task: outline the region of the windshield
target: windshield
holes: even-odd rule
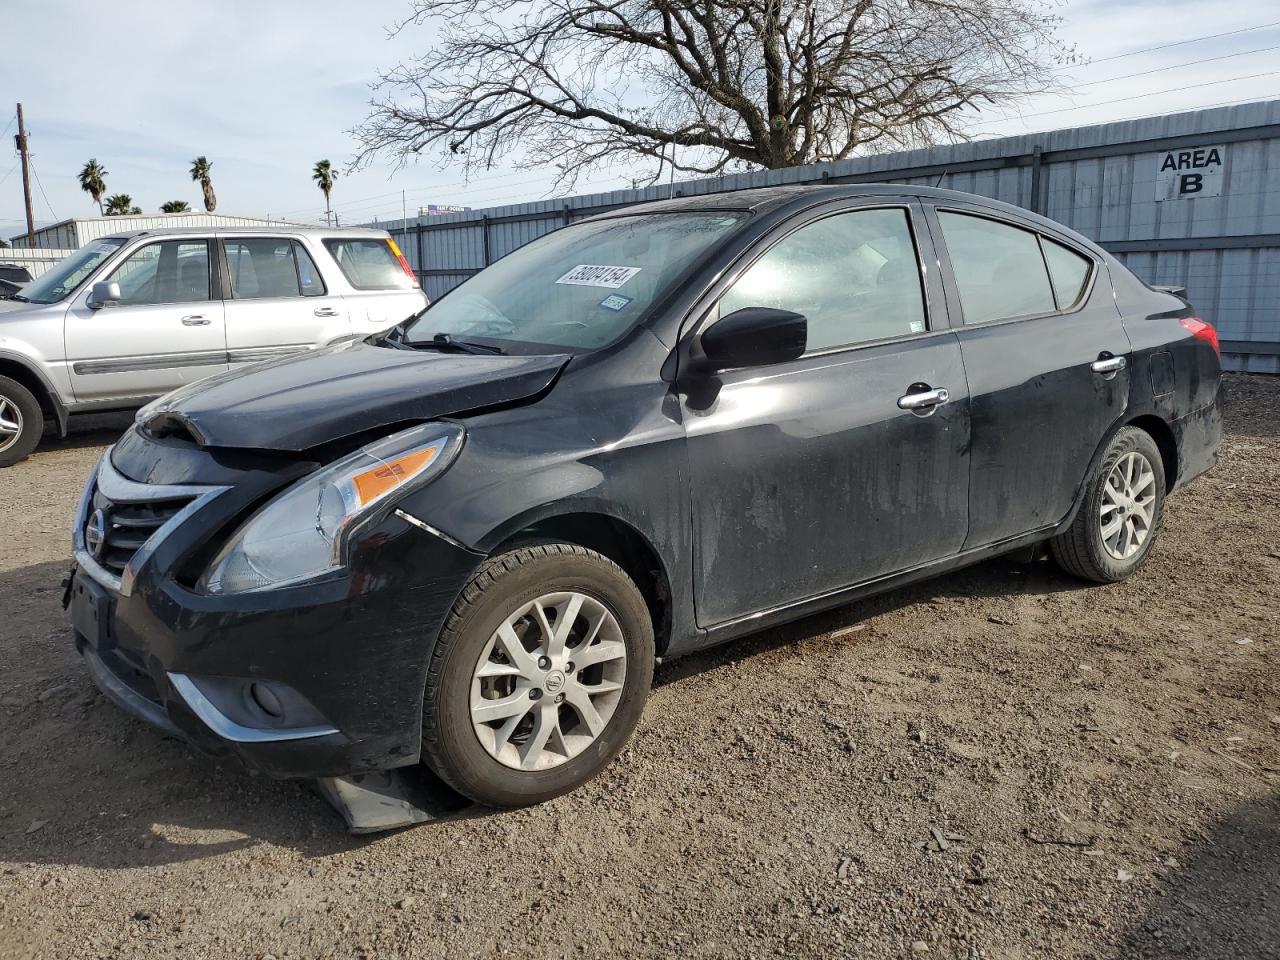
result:
[[[25,286],[15,299],[42,304],[49,304],[63,299],[75,291],[92,272],[108,257],[124,244],[124,239],[102,239],[86,245]]]
[[[426,310],[405,332],[406,343],[423,343],[442,333],[452,338],[589,350],[606,345],[623,336],[696,260],[741,220],[740,215],[712,214],[649,214],[620,217],[568,226],[519,249],[469,279]]]

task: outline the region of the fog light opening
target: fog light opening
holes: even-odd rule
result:
[[[251,682],[248,687],[248,695],[252,704],[263,713],[274,720],[282,720],[284,716],[284,709],[279,698],[266,684],[258,682]]]

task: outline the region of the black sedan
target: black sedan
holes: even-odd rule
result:
[[[861,185],[751,191],[636,206],[566,227],[514,251],[390,332],[199,382],[147,406],[90,477],[75,526],[76,569],[67,591],[78,646],[97,682],[121,705],[161,727],[276,777],[333,777],[423,763],[464,795],[493,806],[535,803],[578,786],[616,757],[639,720],[656,662],[1015,549],[1044,544],[1066,573],[1103,584],[1130,576],[1147,558],[1159,531],[1164,497],[1214,464],[1221,431],[1217,334],[1178,296],[1148,287],[1099,246],[1053,222],[1007,205],[945,190]]]

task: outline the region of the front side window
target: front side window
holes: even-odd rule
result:
[[[14,300],[43,304],[54,303],[70,295],[110,256],[126,243],[124,239],[109,238],[95,241],[85,246],[53,267],[24,287]]]
[[[118,305],[164,304],[206,301],[210,299],[210,282],[208,244],[203,240],[182,240],[150,243],[134,251],[107,277],[107,281],[118,283],[121,295]]]
[[[720,317],[745,307],[768,307],[800,313],[808,319],[808,352],[924,332],[926,321],[920,271],[906,209],[861,210],[830,216],[794,231],[754,262],[719,301]]]
[[[284,298],[318,295],[324,292],[314,265],[304,250],[288,238],[237,238],[224,241],[224,247],[231,284],[234,299]]]
[[[338,264],[348,282],[357,290],[390,290],[413,289],[414,281],[400,264],[387,240],[370,238],[329,238],[322,242]]]
[[[939,211],[938,215],[959,293],[965,325],[982,324],[1020,317],[1054,313],[1057,307],[1037,235],[1027,230],[977,216]]]
[[[407,343],[430,341],[439,332],[461,339],[485,341],[500,348],[530,353],[540,348],[590,350],[610,344],[635,326],[651,307],[717,243],[741,222],[741,213],[658,213],[627,215],[570,225],[527,244],[465,281],[429,307],[405,333]]]

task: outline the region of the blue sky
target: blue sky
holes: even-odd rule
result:
[[[6,0],[4,12],[6,47],[0,55],[1,129],[12,120],[12,102],[23,100],[39,184],[34,193],[38,222],[97,213],[74,179],[83,162],[93,156],[107,167],[109,192],[126,192],[147,211],[176,198],[199,208],[199,190],[186,173],[192,157],[202,153],[211,159],[220,211],[312,221],[323,215],[323,198],[308,177],[320,157],[344,167],[354,148],[347,131],[362,119],[376,73],[428,45],[431,31],[418,27],[389,38],[388,27],[408,10],[406,0],[225,0],[201,5],[147,0],[110,4],[56,0]],[[1156,45],[1280,21],[1276,0],[1241,0],[1227,5],[1177,0],[1066,0],[1059,9],[1066,22],[1062,35],[1094,63],[1061,76],[1068,89],[974,120],[973,135],[984,136],[1074,126],[1242,100],[1280,97],[1280,48],[1280,25],[1134,55]],[[425,162],[398,171],[389,163],[339,179],[332,198],[345,223],[400,217],[400,190],[407,191],[410,214],[422,203],[451,203],[482,207],[549,196],[550,175],[508,165],[464,183],[460,171]],[[7,130],[0,156],[0,237],[22,232],[21,182]],[[606,171],[585,177],[577,193],[626,186],[625,179]]]

